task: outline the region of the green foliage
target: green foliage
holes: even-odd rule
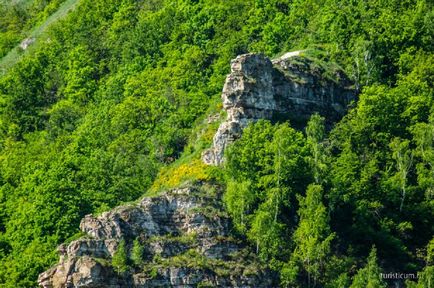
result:
[[[21,41],[25,39],[26,34],[30,31],[32,27],[48,18],[65,0],[55,0],[45,1],[41,0],[29,1],[13,1],[1,0],[0,5],[0,59],[4,57],[7,53]]]
[[[313,172],[315,183],[320,184],[322,179],[322,175],[327,167],[325,161],[324,141],[325,135],[324,118],[317,114],[313,114],[311,118],[307,125],[306,130],[307,144],[311,151],[312,156],[310,162]]]
[[[290,262],[284,264],[281,269],[280,272],[280,284],[284,287],[289,287],[296,286],[297,284],[297,279],[299,272],[299,265],[292,261],[288,261]]]
[[[256,248],[262,259],[269,259],[282,254],[282,250],[288,249],[288,243],[284,241],[285,230],[290,221],[292,212],[295,208],[293,204],[296,194],[310,179],[308,165],[305,158],[307,151],[304,137],[286,124],[273,126],[270,122],[259,121],[245,129],[242,136],[228,151],[227,156],[226,167],[228,178],[228,188],[224,197],[228,211],[233,218],[236,226],[240,232],[246,232],[251,241],[256,244]]]
[[[357,105],[332,130],[330,136],[325,133],[321,117],[313,116],[307,127],[305,136],[284,124],[273,125],[262,121],[250,127],[227,154],[225,203],[238,231],[258,246],[258,254],[283,274],[287,285],[304,285],[307,271],[326,287],[346,286],[354,268],[347,262],[366,258],[372,245],[377,246],[379,259],[396,270],[414,272],[424,270],[428,278],[431,266],[423,267],[414,251],[424,248],[433,236],[434,200],[433,104],[434,62],[433,50],[434,20],[433,3],[425,0],[352,1],[322,0],[264,1],[260,0],[232,1],[149,0],[11,1],[0,0],[0,59],[10,52],[17,57],[0,75],[0,287],[35,287],[37,275],[55,262],[55,247],[78,232],[79,221],[84,215],[106,210],[122,202],[135,200],[153,186],[153,192],[191,180],[210,181],[220,180],[218,169],[205,168],[198,157],[210,142],[216,126],[202,124],[208,112],[215,113],[230,60],[240,53],[263,52],[270,56],[303,48],[305,57],[319,58],[318,71],[331,79],[339,77],[333,67],[343,67],[361,93]],[[303,199],[309,183],[322,184],[321,202],[329,215],[330,234],[336,235],[330,250],[335,265],[327,265],[317,271],[290,257],[297,247],[317,247],[327,238],[325,231],[312,246],[291,236],[306,221],[298,218],[298,198]],[[13,49],[22,39],[38,34],[38,42],[26,52]]]
[[[324,272],[325,264],[329,257],[331,252],[331,242],[336,235],[330,232],[328,215],[326,208],[322,202],[322,196],[323,190],[321,186],[317,185],[310,185],[307,189],[306,196],[299,199],[300,205],[298,212],[300,218],[298,226],[294,233],[295,250],[292,255],[293,261],[298,263],[307,272],[307,287],[315,287],[319,281]]]
[[[387,287],[381,277],[381,268],[378,266],[377,261],[376,249],[374,247],[370,253],[365,267],[358,270],[357,274],[355,275],[352,283],[350,288],[360,288],[364,287],[369,288],[374,288]]]
[[[330,150],[335,152],[331,164],[330,181],[332,187],[330,191],[331,222],[345,249],[352,249],[358,257],[367,253],[366,246],[373,245],[377,247],[382,259],[394,259],[394,263],[406,263],[394,268],[403,271],[414,271],[417,262],[416,255],[409,255],[408,248],[414,245],[415,240],[422,248],[432,236],[434,230],[428,225],[420,224],[433,215],[433,199],[425,196],[430,192],[430,166],[425,162],[422,151],[430,151],[428,129],[422,132],[421,127],[428,128],[432,104],[432,89],[426,79],[425,73],[430,70],[425,64],[417,61],[415,56],[416,65],[408,69],[406,74],[399,75],[400,79],[395,87],[373,86],[365,88],[356,107],[332,132],[330,142],[332,146]]]
[[[234,223],[238,231],[244,234],[247,230],[248,216],[251,212],[250,208],[254,203],[255,201],[253,193],[251,193],[251,181],[245,181],[240,183],[230,179],[227,183],[226,191],[224,197],[224,201],[227,205],[227,209],[231,214]]]
[[[418,279],[417,283],[410,281],[406,281],[406,283],[407,287],[412,288],[419,288],[430,287],[432,284],[434,280],[434,237],[428,244],[426,248],[425,266],[423,270],[417,274],[418,278]]]
[[[125,240],[122,239],[119,243],[119,244],[112,258],[112,262],[111,263],[117,273],[125,273],[128,269],[128,265],[127,250]]]
[[[419,183],[425,191],[425,196],[427,200],[433,200],[434,198],[434,134],[434,125],[433,121],[434,119],[430,117],[429,123],[418,123],[414,126],[413,131],[414,138],[417,145],[417,149],[414,153],[421,158],[422,162],[417,165],[418,177],[418,181]]]
[[[144,260],[144,248],[137,238],[135,239],[133,243],[133,247],[131,253],[131,259],[134,265],[138,266],[139,267],[143,264]]]

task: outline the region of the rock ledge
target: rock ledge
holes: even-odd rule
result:
[[[305,57],[300,56],[302,51],[296,51],[284,54],[281,58],[272,60],[261,54],[244,54],[231,61],[231,73],[227,76],[222,93],[223,108],[227,113],[227,118],[220,126],[213,140],[213,147],[203,153],[202,158],[205,163],[212,165],[218,165],[222,163],[225,149],[228,145],[241,136],[242,131],[249,123],[262,119],[277,121],[282,120],[290,120],[293,126],[303,126],[312,114],[317,112],[325,117],[328,124],[335,122],[342,118],[346,112],[348,104],[356,98],[356,91],[352,88],[352,84],[341,70],[333,71],[331,77],[324,76],[328,73],[322,66]]]
[[[39,276],[38,283],[45,288],[90,287],[193,287],[200,285],[211,287],[275,287],[275,276],[261,265],[245,244],[231,236],[232,227],[229,219],[221,206],[220,193],[217,188],[204,183],[171,190],[157,197],[145,197],[137,204],[118,207],[97,217],[88,214],[82,221],[80,227],[87,236],[59,247],[60,260],[57,265]],[[138,266],[132,263],[125,273],[117,273],[111,264],[111,258],[117,249],[122,238],[126,241],[128,251],[132,251],[132,241],[137,238],[144,248],[143,264]]]

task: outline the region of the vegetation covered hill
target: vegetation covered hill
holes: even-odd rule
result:
[[[15,0],[11,1],[5,0],[1,0],[0,3],[0,52],[0,58],[3,58],[7,54],[21,41],[28,35],[30,31],[39,26],[53,13],[56,12],[59,7],[65,0],[53,0],[49,1],[43,0]]]
[[[385,285],[377,275],[381,272],[420,273],[418,283],[412,281],[409,286],[424,287],[433,282],[434,210],[434,44],[434,9],[431,1],[266,0],[80,0],[74,9],[44,30],[47,41],[36,43],[32,53],[25,54],[0,77],[0,287],[35,287],[37,275],[56,262],[55,246],[77,236],[79,221],[84,215],[104,211],[123,202],[135,200],[146,192],[155,193],[165,186],[174,186],[189,178],[214,181],[227,186],[225,201],[239,233],[255,246],[260,257],[281,275],[281,285],[308,287],[380,287]],[[219,112],[220,94],[230,59],[244,52],[262,52],[270,56],[306,47],[320,61],[337,63],[346,71],[361,92],[359,101],[346,117],[329,132],[324,131],[321,118],[314,115],[305,132],[295,131],[288,123],[272,124],[264,121],[251,126],[229,152],[225,169],[205,167],[199,159],[201,152],[210,145],[215,127],[203,125],[205,117]],[[52,14],[61,1],[2,1],[0,11],[0,58],[21,41],[24,34]]]
[[[41,41],[51,41],[46,36],[45,30],[53,23],[64,17],[69,11],[73,9],[78,2],[77,0],[69,0],[65,1],[29,1],[5,2],[9,4],[3,6],[4,12],[7,16],[2,18],[4,21],[5,31],[0,39],[3,39],[3,48],[4,56],[0,55],[0,74],[3,74],[21,58],[23,54],[32,53],[34,44]],[[7,15],[7,13],[15,13],[13,16]],[[11,49],[20,40],[20,44]]]

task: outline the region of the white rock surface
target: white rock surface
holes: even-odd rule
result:
[[[226,147],[240,137],[244,128],[250,123],[260,119],[277,120],[289,120],[296,125],[303,125],[313,113],[317,112],[323,115],[329,123],[339,120],[345,113],[350,102],[356,99],[356,93],[354,89],[350,88],[351,84],[342,71],[337,71],[332,80],[324,76],[324,71],[307,58],[299,57],[302,51],[293,51],[285,54],[281,57],[272,61],[261,54],[244,54],[231,61],[231,72],[227,77],[223,89],[222,96],[223,108],[227,113],[227,119],[220,126],[213,140],[213,147],[203,153],[202,158],[205,163],[212,165],[222,164]]]

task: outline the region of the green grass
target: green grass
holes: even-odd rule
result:
[[[27,5],[31,4],[32,0],[0,0],[0,4],[2,5],[6,5],[10,6],[15,5]]]
[[[34,37],[36,38],[40,36],[46,30],[48,26],[62,18],[68,14],[68,12],[75,8],[76,4],[80,1],[78,0],[66,0],[59,8],[59,9],[46,19],[46,21],[37,27],[31,32],[30,37]]]
[[[29,38],[34,38],[35,42],[29,46],[27,50],[23,51],[19,46],[19,44],[14,48],[5,56],[0,60],[0,75],[4,74],[7,70],[20,60],[23,54],[24,55],[32,52],[39,42],[46,40],[44,37],[44,33],[50,25],[61,19],[67,15],[69,11],[75,8],[79,0],[66,0],[59,8],[58,10],[51,15],[42,23],[29,32],[22,40]],[[18,2],[24,2],[28,0],[21,0]]]

